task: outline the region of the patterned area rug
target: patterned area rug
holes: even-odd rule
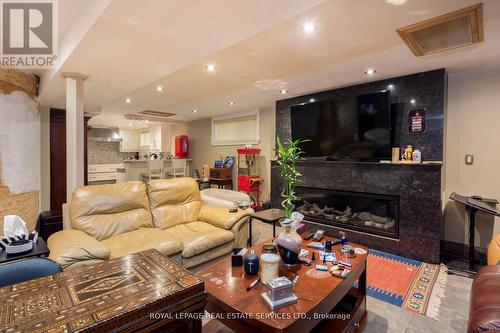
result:
[[[440,301],[443,296],[447,273],[445,265],[431,264],[394,255],[370,249],[367,261],[367,294],[378,299],[413,312],[427,316],[432,318],[438,320],[439,316]]]

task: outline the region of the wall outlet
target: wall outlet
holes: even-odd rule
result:
[[[472,165],[474,160],[474,158],[472,154],[466,154],[465,157],[465,164],[468,165]]]

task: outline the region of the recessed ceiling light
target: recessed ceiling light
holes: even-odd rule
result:
[[[376,73],[376,70],[371,68],[367,69],[364,73],[368,75],[372,75]]]
[[[127,103],[131,103],[131,99],[130,98],[126,98],[125,101]]]
[[[283,89],[279,91],[281,92],[279,93],[283,94],[287,94],[289,92],[285,89]]]
[[[386,0],[385,2],[389,4],[395,5],[396,6],[400,6],[406,4],[407,0]]]
[[[390,90],[391,90],[395,87],[394,86],[393,84],[389,84],[387,88]]]
[[[230,101],[228,104],[232,106],[233,105],[236,103],[234,101]]]
[[[305,103],[300,103],[300,105],[305,105]]]
[[[307,33],[311,33],[316,30],[316,25],[312,22],[307,22],[302,25],[302,30]]]
[[[311,98],[310,97],[309,102],[312,102],[310,103],[317,101],[313,98]]]
[[[387,90],[383,89],[385,90],[381,90],[381,92],[387,92]]]
[[[416,102],[416,100],[415,99],[411,99],[410,102],[411,104],[415,104]]]
[[[129,123],[129,126],[133,126],[133,124],[131,123]]]
[[[149,120],[145,120],[145,123],[149,123]]]
[[[197,113],[198,111],[199,110],[195,109],[194,108],[193,113]]]
[[[162,86],[158,86],[157,85],[156,90],[159,92],[163,91],[163,87]]]
[[[205,66],[205,68],[206,70],[211,72],[215,71],[216,67],[216,66],[212,64],[209,64]]]

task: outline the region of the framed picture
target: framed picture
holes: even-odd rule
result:
[[[425,132],[426,128],[426,111],[423,109],[417,109],[413,110],[408,111],[408,132],[411,133],[421,133]]]

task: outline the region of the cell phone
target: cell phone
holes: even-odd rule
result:
[[[319,241],[323,238],[324,230],[320,229],[318,229],[314,235],[313,238],[314,241]]]

